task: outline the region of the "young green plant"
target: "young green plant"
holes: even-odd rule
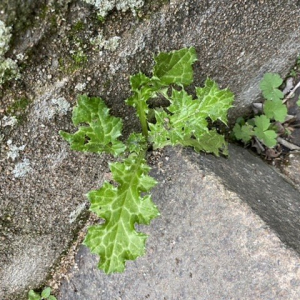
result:
[[[28,294],[28,300],[58,300],[52,295],[51,294],[51,289],[50,287],[46,287],[41,293],[40,295],[39,293],[32,291],[34,290],[30,290]]]
[[[100,256],[99,268],[108,273],[120,272],[124,271],[126,260],[133,260],[144,254],[147,236],[143,233],[136,231],[135,224],[149,224],[151,220],[159,215],[159,211],[151,198],[150,191],[157,184],[156,180],[149,175],[150,168],[145,160],[146,154],[150,146],[154,149],[177,145],[193,147],[197,152],[202,151],[213,153],[217,156],[221,153],[227,156],[227,144],[223,136],[215,129],[208,127],[211,123],[218,120],[227,124],[227,111],[232,106],[233,95],[228,89],[220,90],[214,81],[207,79],[203,88],[196,88],[196,99],[185,91],[185,87],[193,83],[193,72],[192,65],[197,59],[196,50],[192,47],[166,53],[161,53],[154,58],[155,64],[151,78],[140,72],[130,78],[130,83],[132,95],[125,101],[127,105],[134,107],[141,124],[142,132],[131,134],[125,142],[121,140],[123,121],[109,114],[109,109],[101,98],[84,95],[79,96],[77,104],[73,110],[72,121],[75,126],[81,125],[73,135],[60,130],[60,135],[69,142],[72,150],[100,153],[108,153],[120,158],[120,161],[109,164],[114,183],[105,182],[100,189],[90,191],[87,196],[91,203],[90,210],[104,220],[104,224],[91,226],[83,243],[93,252]],[[159,107],[154,108],[151,115],[155,115],[155,120],[152,124],[148,118],[150,111],[148,100],[153,99],[159,96],[169,100],[169,106],[165,108]]]
[[[242,118],[238,119],[233,129],[236,139],[240,140],[246,144],[247,143],[254,139],[258,139],[262,144],[268,148],[274,148],[277,144],[277,135],[278,137],[277,129],[275,122],[283,123],[285,121],[287,114],[287,108],[282,100],[284,96],[282,92],[277,88],[282,84],[282,80],[278,74],[266,73],[260,83],[260,88],[265,99],[263,106],[263,114],[255,116],[253,119],[246,121]]]

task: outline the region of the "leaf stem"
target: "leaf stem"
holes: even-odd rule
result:
[[[142,101],[138,101],[137,104],[137,108],[136,106],[137,111],[140,121],[142,129],[142,133],[147,140],[148,136],[148,129],[147,118],[146,113],[143,106]],[[141,100],[142,96],[141,93],[139,92],[138,96]]]
[[[282,103],[286,103],[287,101],[288,100],[294,95],[295,91],[299,88],[300,84],[300,80],[297,84],[292,90],[284,99],[282,102]]]

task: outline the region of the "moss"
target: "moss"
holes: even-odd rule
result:
[[[59,63],[59,69],[62,73],[71,74],[72,72],[70,67],[71,63],[70,62],[70,58],[68,59],[66,59],[62,57],[61,57],[58,59]]]
[[[101,26],[105,21],[105,17],[101,16],[102,15],[97,15],[97,20],[100,24]]]
[[[50,18],[51,30],[52,28],[52,30],[57,28],[58,25],[56,24],[58,24],[57,19],[57,17],[54,13]]]
[[[289,76],[294,77],[298,76],[300,73],[300,54],[297,58],[297,59],[294,66],[291,70],[289,74]]]
[[[11,104],[7,109],[7,113],[10,115],[11,115],[15,116],[18,122],[18,124],[23,124],[27,117],[27,112],[26,110],[29,105],[32,101],[29,99],[25,97],[21,97],[23,98],[18,99]]]
[[[87,62],[88,61],[87,56],[82,50],[78,50],[80,51],[74,53],[74,54],[69,57],[60,57],[58,61],[59,61],[59,65],[60,71],[67,74],[71,74],[75,71],[80,69],[84,67]]]
[[[49,7],[47,5],[43,5],[41,8],[39,15],[40,18],[44,20],[46,17],[49,10]]]
[[[87,62],[87,56],[82,52],[84,51],[79,51],[71,56],[73,57],[72,58],[76,66],[80,67]]]
[[[85,27],[84,23],[80,20],[78,21],[71,27],[71,31],[74,32],[82,31]]]
[[[30,103],[31,101],[28,99],[24,97],[17,100],[12,104],[8,107],[7,112],[10,114],[18,112],[24,112]]]

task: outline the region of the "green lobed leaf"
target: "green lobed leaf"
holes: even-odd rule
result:
[[[144,254],[147,236],[135,230],[135,224],[149,224],[151,220],[159,215],[158,209],[153,203],[150,195],[145,194],[156,184],[155,180],[148,175],[150,168],[143,159],[148,140],[154,142],[154,148],[177,144],[194,147],[196,151],[202,151],[211,152],[218,156],[220,151],[227,156],[228,150],[224,137],[215,130],[209,130],[207,119],[214,121],[219,120],[226,124],[227,120],[227,110],[232,106],[233,94],[227,90],[220,90],[214,81],[207,79],[204,88],[196,90],[197,99],[195,100],[183,90],[179,91],[174,89],[170,98],[169,93],[169,85],[174,84],[182,87],[191,84],[193,80],[193,72],[192,65],[197,60],[195,48],[191,48],[165,53],[160,53],[155,59],[155,63],[152,79],[142,73],[138,73],[130,78],[131,89],[134,94],[125,102],[135,108],[140,119],[143,134],[131,134],[125,145],[117,139],[121,135],[122,121],[109,115],[109,110],[100,98],[89,98],[84,95],[79,99],[72,118],[74,125],[85,123],[74,135],[61,131],[60,133],[71,145],[72,149],[82,151],[105,152],[117,155],[127,150],[132,154],[122,163],[112,163],[110,167],[115,184],[105,182],[101,188],[88,193],[88,197],[91,203],[91,210],[104,220],[105,224],[91,226],[84,242],[92,251],[100,256],[99,268],[107,273],[120,272],[124,270],[126,260],[132,260]],[[153,110],[156,120],[156,124],[149,124],[150,134],[148,139],[148,131],[147,114],[149,114],[148,100],[157,96],[157,93],[169,100],[171,104],[167,111],[161,108]]]
[[[110,164],[110,168],[114,179],[117,183],[117,187],[107,182],[106,181],[99,190],[95,190],[88,193],[88,197],[91,202],[91,211],[95,212],[99,217],[104,219],[105,223],[102,225],[91,226],[85,239],[84,244],[90,248],[92,253],[97,253],[100,257],[100,261],[98,267],[107,273],[122,272],[124,271],[126,260],[133,260],[144,254],[147,235],[135,230],[135,224],[149,224],[151,220],[159,215],[158,209],[153,203],[150,195],[140,195],[148,191],[158,183],[148,175],[150,168],[141,155],[132,154],[122,163],[118,162]]]
[[[125,102],[136,109],[136,113],[140,120],[142,128],[143,133],[146,137],[148,133],[147,122],[147,116],[149,109],[147,101],[151,98],[156,97],[156,93],[159,89],[159,87],[153,85],[153,80],[146,76],[142,72],[130,77],[131,90],[133,91],[133,95],[126,99]]]
[[[162,148],[168,145],[171,145],[170,137],[170,133],[169,132],[170,128],[169,124],[170,120],[169,119],[170,115],[161,108],[159,108],[154,110],[156,122],[155,124],[149,123],[149,142],[153,143],[153,145],[154,149],[161,148]]]
[[[151,98],[156,96],[156,92],[158,89],[153,87],[151,79],[142,73],[139,73],[135,75],[130,77],[131,90],[133,91],[133,95],[126,100],[124,101],[129,105],[135,107],[137,110],[137,114],[140,118],[141,112],[147,115],[149,107],[148,106],[147,101]]]
[[[251,140],[252,137],[254,133],[253,130],[253,126],[252,126],[247,123],[243,124],[245,125],[240,125],[237,123],[236,123],[233,129],[234,137],[235,135],[236,139],[241,140],[245,143],[246,143]]]
[[[28,300],[41,300],[41,296],[37,293],[32,290],[30,290],[28,294]]]
[[[146,86],[144,85],[149,85],[151,82],[151,78],[148,77],[144,74],[140,72],[130,77],[130,80],[131,90],[135,92],[139,92],[141,87]]]
[[[255,123],[256,127],[254,128],[254,132],[258,139],[263,142],[266,146],[270,148],[274,147],[277,143],[276,137],[277,139],[277,133],[273,130],[269,130],[270,124],[270,120],[264,115],[260,115],[262,116],[256,116],[254,120],[255,120]]]
[[[270,101],[272,100],[266,100],[264,103],[264,112],[267,117],[271,119],[273,119],[280,122],[284,122],[285,119],[287,115],[287,108],[285,104],[283,104],[281,100],[276,100]]]
[[[226,89],[221,91],[216,84],[212,80],[208,79],[205,84],[205,87],[201,89],[197,87],[196,91],[198,99],[193,100],[191,95],[187,94],[185,90],[178,91],[173,88],[170,100],[171,104],[168,108],[169,114],[163,109],[155,109],[156,124],[149,124],[150,131],[149,134],[149,138],[155,149],[163,147],[167,145],[185,145],[185,141],[194,136],[199,141],[202,137],[202,136],[208,133],[208,125],[207,118],[211,118],[212,122],[218,119],[225,123],[227,122],[227,110],[231,107],[233,100],[233,94]],[[212,152],[216,153],[215,148],[212,148],[211,151],[206,146],[207,152]]]
[[[262,115],[260,116],[255,116],[254,120],[255,124],[259,129],[260,130],[265,131],[269,129],[271,122],[270,124],[270,119],[265,116],[266,115]]]
[[[219,88],[215,81],[208,78],[205,83],[205,86],[202,88],[196,88],[197,97],[201,104],[199,109],[207,114],[208,117],[213,121],[219,120],[226,124],[227,124],[227,114],[230,107],[231,109],[234,98],[233,93],[227,89],[219,89]]]
[[[146,143],[146,139],[143,135],[142,133],[131,133],[126,142],[127,149],[128,149],[130,153],[135,152],[135,153],[139,153],[140,151],[144,150]]]
[[[48,300],[57,300],[57,298],[55,296],[51,295],[48,297]]]
[[[243,124],[244,126],[246,122],[244,118],[243,117],[239,117],[236,119],[236,123],[242,126]]]
[[[150,131],[149,134],[149,138],[153,145],[154,149],[161,148],[167,145],[174,145],[183,144],[183,141],[188,138],[197,133],[197,137],[206,132],[208,124],[206,120],[206,116],[207,115],[196,109],[200,103],[192,99],[192,96],[188,95],[185,90],[178,91],[172,89],[171,104],[168,109],[172,114],[168,114],[164,109],[156,109],[155,112],[156,124],[149,124]]]
[[[262,91],[264,97],[268,100],[278,100],[282,99],[284,95],[283,94],[278,88],[282,83],[283,82],[281,78],[278,74],[270,73],[266,73],[260,83],[260,88]]]
[[[158,80],[160,85],[166,86],[172,84],[183,85],[185,86],[191,84],[193,81],[193,72],[192,65],[197,59],[196,51],[194,47],[185,48],[178,50],[172,51],[167,53],[163,52],[154,58],[156,63],[154,67],[153,73],[153,77]]]
[[[212,153],[217,156],[219,156],[220,151],[220,149],[223,155],[228,155],[228,146],[223,135],[219,134],[215,129],[212,130],[210,130],[202,135],[199,139],[192,139],[186,140],[186,146],[190,146],[194,147],[195,151],[198,152],[203,151],[208,153]]]
[[[46,287],[42,292],[41,294],[42,298],[48,298],[50,296],[51,292],[51,288],[50,287]]]
[[[62,131],[58,132],[65,140],[69,142],[72,150],[82,151],[87,152],[102,153],[104,152],[112,154],[116,156],[125,151],[126,147],[122,142],[117,139],[121,136],[122,124],[122,120],[116,117],[110,116],[109,109],[101,98],[93,97],[89,98],[86,94],[78,97],[77,105],[73,110],[72,120],[74,125],[77,125],[81,123],[85,123],[85,125],[79,127],[78,131],[72,134]]]

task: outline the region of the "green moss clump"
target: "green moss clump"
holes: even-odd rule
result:
[[[9,107],[8,105],[7,112],[10,115],[14,115],[18,122],[18,124],[22,124],[26,119],[26,114],[27,116],[26,110],[29,105],[31,102],[31,100],[25,97],[22,97],[22,98],[15,100]]]
[[[83,22],[80,20],[74,24],[71,29],[71,31],[76,32],[81,31],[83,30],[85,26]]]
[[[83,64],[87,62],[87,56],[82,52],[84,51],[79,51],[75,53],[72,56],[72,58],[74,62],[77,67],[81,67]]]
[[[11,105],[8,107],[7,111],[9,114],[22,111],[22,112],[26,110],[27,106],[29,105],[31,101],[28,99],[24,97],[17,100]]]

